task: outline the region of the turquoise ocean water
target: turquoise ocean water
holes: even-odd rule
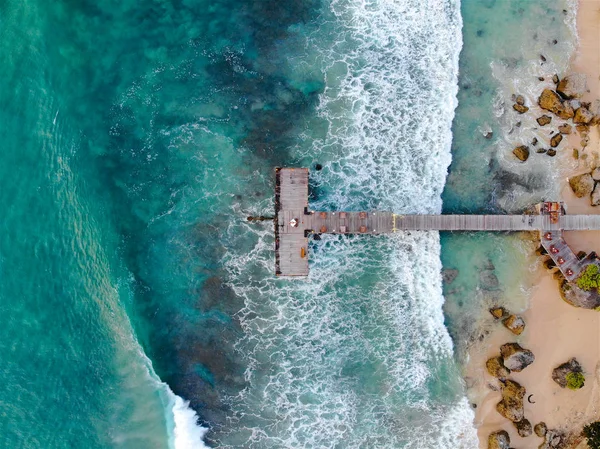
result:
[[[460,318],[479,290],[470,277],[491,260],[500,279],[511,278],[511,257],[524,251],[515,240],[512,253],[494,251],[501,236],[472,238],[416,233],[369,239],[327,237],[311,244],[311,275],[307,281],[282,281],[273,277],[273,237],[269,228],[245,223],[247,214],[268,215],[273,209],[274,166],[324,166],[311,177],[312,207],[339,209],[384,208],[406,213],[511,209],[518,206],[506,192],[513,191],[500,153],[514,125],[499,112],[498,93],[514,89],[513,79],[523,79],[530,57],[543,50],[555,71],[574,40],[564,5],[548,7],[542,2],[493,1],[337,0],[218,0],[78,1],[0,0],[0,205],[0,355],[1,447],[12,448],[342,448],[474,448],[476,442],[456,350],[473,332]],[[440,254],[446,266],[461,270],[443,310]],[[525,189],[539,195],[544,184],[534,172]],[[505,39],[520,30],[539,37]],[[492,141],[482,138],[485,125],[495,130]],[[460,251],[473,255],[466,264]]]

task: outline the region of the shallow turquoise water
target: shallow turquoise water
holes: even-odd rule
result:
[[[312,244],[311,277],[302,283],[274,279],[271,229],[246,224],[247,214],[266,215],[273,210],[273,167],[280,165],[324,166],[311,174],[311,199],[313,207],[358,209],[380,207],[408,213],[439,212],[452,143],[455,157],[443,203],[450,211],[486,208],[489,192],[479,165],[469,163],[461,143],[472,139],[475,116],[488,115],[494,83],[488,74],[481,75],[487,94],[472,102],[463,90],[451,144],[462,22],[459,2],[382,1],[367,3],[351,0],[287,2],[255,1],[152,0],[147,2],[6,0],[0,3],[0,136],[0,201],[4,210],[0,238],[0,366],[3,448],[113,447],[124,448],[201,447],[201,436],[210,446],[247,448],[474,447],[471,417],[449,333],[444,325],[439,236],[430,232],[369,239],[326,238]],[[496,16],[500,3],[465,3],[461,9],[466,21],[461,80],[477,76],[481,61],[471,34],[478,20]],[[510,258],[490,250],[486,237],[466,242],[503,270]],[[451,315],[462,307],[449,295],[448,322],[456,339],[467,338]],[[461,238],[445,243],[444,263],[453,266]],[[461,267],[460,294],[465,297],[474,286],[463,281],[473,267]],[[476,180],[467,188],[452,175],[460,172]]]
[[[518,212],[540,201],[559,197],[554,180],[554,158],[534,154],[527,164],[516,163],[510,153],[515,145],[530,144],[532,138],[537,137],[542,147],[548,138],[537,129],[533,114],[519,115],[512,111],[511,95],[524,94],[528,106],[536,102],[540,90],[550,85],[553,73],[563,74],[574,47],[574,2],[467,1],[462,3],[464,45],[460,57],[458,105],[453,125],[452,162],[442,197],[444,213],[495,213]],[[442,233],[442,261],[445,268],[458,270],[458,277],[444,288],[446,321],[462,359],[468,345],[484,333],[489,317],[487,309],[493,305],[501,304],[514,311],[523,311],[527,305],[527,293],[531,280],[530,270],[535,262],[535,244],[517,234],[458,234]],[[499,280],[499,285],[492,288],[483,280],[489,273]],[[493,134],[490,139],[485,136],[489,131]]]

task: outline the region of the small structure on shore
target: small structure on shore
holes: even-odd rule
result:
[[[537,205],[535,211],[529,214],[515,215],[401,215],[388,211],[310,211],[308,203],[308,186],[309,172],[307,168],[276,168],[275,206],[275,270],[277,276],[290,277],[300,277],[307,276],[309,272],[308,257],[308,237],[312,234],[358,234],[373,235],[409,231],[429,230],[448,231],[540,231],[541,244],[567,281],[574,281],[594,260],[590,257],[579,259],[563,239],[563,230],[600,230],[600,215],[567,215],[561,202],[545,202]]]

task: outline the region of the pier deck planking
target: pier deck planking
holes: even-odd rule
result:
[[[398,215],[388,211],[309,211],[308,206],[308,196],[309,174],[307,168],[277,168],[276,172],[275,223],[276,251],[276,272],[278,276],[307,276],[309,271],[308,258],[308,235],[325,233],[336,234],[359,234],[372,235],[392,233],[402,231],[527,231],[553,232],[553,241],[545,241],[542,237],[542,243],[556,263],[560,256],[564,261],[559,267],[568,280],[576,278],[589,261],[580,262],[562,238],[562,230],[600,230],[600,215],[559,215],[553,221],[549,214],[497,215]],[[560,249],[558,254],[551,254],[549,250],[551,244]],[[566,275],[567,269],[572,269],[573,275]]]

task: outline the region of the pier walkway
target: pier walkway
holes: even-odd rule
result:
[[[277,276],[307,276],[309,271],[308,266],[308,235],[313,234],[360,234],[373,235],[407,231],[539,231],[542,245],[569,281],[575,279],[590,261],[579,261],[562,238],[562,230],[600,230],[600,215],[565,215],[561,203],[541,203],[536,214],[512,215],[400,215],[387,211],[342,211],[338,212],[310,211],[308,207],[308,183],[309,173],[307,168],[277,168],[276,173],[275,205],[276,271]]]

